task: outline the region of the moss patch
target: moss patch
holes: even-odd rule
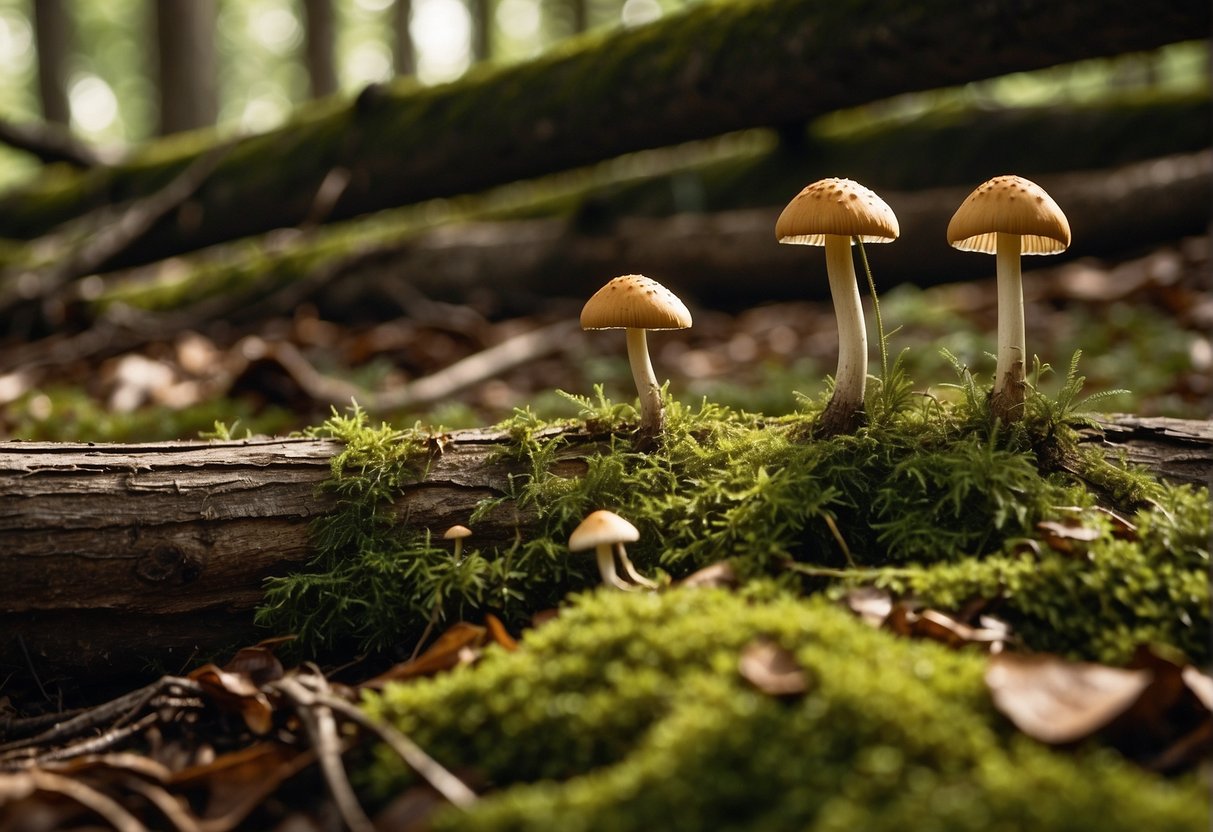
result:
[[[882,829],[1195,829],[1208,825],[1208,795],[1197,781],[1163,782],[1135,770],[1096,747],[1065,757],[1023,741],[993,712],[981,681],[983,658],[871,630],[821,599],[798,600],[765,586],[742,596],[715,590],[673,590],[656,596],[601,591],[576,597],[554,622],[529,633],[515,654],[491,649],[479,665],[429,680],[392,686],[366,703],[371,713],[396,724],[450,767],[473,767],[494,789],[466,815],[449,809],[436,818],[436,829]],[[813,682],[807,695],[790,701],[776,700],[749,687],[736,668],[741,647],[757,637],[770,638],[792,651]],[[408,776],[386,754],[372,772],[380,789],[398,788]]]
[[[1081,380],[1074,365],[1058,396],[1030,395],[1026,420],[1010,429],[990,426],[984,393],[963,372],[956,405],[914,395],[895,366],[886,385],[875,385],[868,402],[869,424],[852,436],[797,442],[823,405],[810,401],[801,413],[774,420],[705,403],[695,409],[668,401],[667,431],[655,445],[636,438],[634,408],[598,398],[575,398],[583,413],[558,431],[524,410],[504,425],[514,440],[501,450],[523,473],[512,476],[505,494],[484,501],[468,525],[504,507],[523,519],[510,546],[472,548],[460,560],[431,541],[431,531],[396,521],[391,498],[424,475],[426,430],[371,429],[361,414],[333,420],[316,432],[348,443],[330,486],[342,495],[338,510],[318,524],[316,570],[272,580],[259,620],[314,647],[352,638],[373,649],[413,642],[428,624],[491,610],[515,625],[599,580],[592,556],[570,556],[566,542],[574,527],[593,509],[610,508],[635,523],[642,537],[628,552],[642,572],[676,577],[728,558],[743,577],[770,576],[805,594],[876,582],[950,610],[975,600],[993,604],[1030,647],[1054,649],[1076,657],[1120,661],[1144,640],[1180,646],[1194,662],[1207,661],[1209,619],[1207,490],[1169,487],[1080,450],[1076,441]],[[1037,526],[1043,521],[1075,525],[1095,533],[1081,551],[1063,552],[1049,545]],[[1104,504],[1133,519],[1138,529],[1127,536],[1109,523]],[[581,458],[584,475],[560,477],[553,468],[571,455]]]

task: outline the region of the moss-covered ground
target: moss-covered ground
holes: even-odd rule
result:
[[[1194,830],[1208,827],[1208,792],[1195,778],[1167,782],[1132,768],[1113,753],[1095,746],[1062,755],[1016,735],[994,711],[982,684],[983,657],[869,629],[822,599],[802,600],[764,583],[740,594],[710,589],[678,589],[654,595],[598,591],[575,596],[554,621],[528,633],[516,653],[491,648],[480,664],[423,682],[392,686],[367,702],[371,714],[392,721],[448,765],[476,772],[492,790],[468,812],[448,808],[433,819],[432,828],[446,830],[791,830],[1087,830]],[[754,689],[737,670],[742,647],[759,638],[772,640],[791,651],[809,679],[809,690],[799,698],[779,699]],[[386,795],[409,781],[399,762],[384,755],[371,774],[374,786]]]
[[[1164,780],[1133,766],[1094,740],[1064,752],[1036,745],[995,712],[981,679],[986,659],[973,647],[960,652],[871,630],[835,601],[852,587],[872,584],[949,612],[979,606],[1011,625],[1015,647],[1120,665],[1143,643],[1170,645],[1199,665],[1209,662],[1208,490],[1167,485],[1079,446],[1075,428],[1086,421],[1076,358],[1058,394],[1030,393],[1023,422],[991,426],[984,389],[958,364],[955,395],[946,400],[914,393],[897,363],[869,392],[866,424],[853,436],[806,440],[823,400],[806,401],[791,415],[771,419],[709,403],[689,407],[667,399],[668,429],[656,440],[635,434],[635,409],[604,397],[572,397],[580,416],[553,424],[522,410],[502,425],[513,439],[500,451],[526,472],[467,520],[470,527],[505,503],[525,519],[511,546],[470,546],[458,560],[433,531],[398,522],[390,508],[394,494],[423,475],[428,429],[373,426],[362,412],[336,417],[313,432],[345,441],[330,486],[344,495],[339,509],[318,524],[316,571],[273,581],[261,621],[299,635],[312,650],[354,639],[368,649],[408,651],[428,626],[495,613],[524,636],[516,653],[491,648],[480,663],[436,678],[389,685],[366,702],[372,714],[392,721],[447,765],[481,778],[488,796],[468,812],[448,808],[433,820],[439,829],[892,829],[915,825],[939,829],[1194,829],[1208,825],[1208,794],[1196,780]],[[663,587],[655,593],[602,590],[592,556],[568,553],[567,537],[583,516],[603,506],[626,516],[641,530],[630,557]],[[807,694],[785,701],[754,690],[737,671],[740,650],[760,637],[790,649],[810,680]],[[743,580],[736,592],[677,587],[679,578],[726,559]],[[409,778],[387,754],[364,771],[366,787],[387,797]],[[1042,521],[1082,532],[1060,541],[1040,530]],[[554,463],[580,458],[583,476],[560,476]],[[531,629],[533,613],[557,607],[556,621]]]

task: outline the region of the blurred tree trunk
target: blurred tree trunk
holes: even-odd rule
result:
[[[397,75],[408,77],[416,74],[416,55],[410,27],[412,12],[412,0],[395,0],[392,9],[393,48],[394,66]]]
[[[575,35],[586,32],[589,28],[589,0],[569,0],[572,30]]]
[[[311,97],[320,98],[335,93],[338,89],[338,81],[334,53],[335,33],[333,0],[304,0],[303,5],[304,9],[306,66],[309,78]]]
[[[163,135],[213,125],[218,115],[217,65],[214,41],[216,25],[216,0],[156,0],[153,4],[155,22],[159,108],[159,132]]]
[[[66,125],[70,123],[70,107],[67,89],[68,81],[68,64],[72,46],[72,21],[63,0],[34,0],[34,25],[36,40],[39,94],[43,116],[46,121]]]
[[[491,56],[491,31],[493,23],[492,18],[493,9],[490,0],[468,0],[468,10],[471,22],[471,57],[474,64],[488,60]]]

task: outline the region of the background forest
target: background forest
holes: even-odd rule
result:
[[[1003,171],[1069,184],[1076,243],[1067,255],[1027,263],[1043,271],[1029,286],[1029,341],[1043,361],[1059,364],[1082,347],[1090,389],[1129,388],[1113,407],[1149,414],[1204,415],[1209,387],[1208,303],[1194,296],[1207,263],[1205,172],[1209,139],[1208,45],[1192,40],[1124,54],[1098,43],[1079,51],[1101,57],[1054,65],[1046,54],[1029,59],[1041,68],[940,87],[921,69],[905,93],[884,98],[856,89],[857,106],[789,108],[787,120],[741,130],[699,125],[694,143],[658,112],[645,151],[616,154],[609,136],[581,155],[597,165],[526,162],[522,167],[549,175],[511,184],[507,171],[464,185],[431,166],[433,200],[400,193],[355,201],[344,163],[320,161],[328,152],[306,126],[367,101],[381,88],[406,97],[450,84],[472,99],[488,78],[540,56],[609,51],[614,38],[658,19],[687,12],[680,3],[415,0],[75,3],[4,0],[0,4],[0,95],[3,124],[35,129],[34,148],[0,147],[0,180],[10,191],[0,215],[10,286],[3,336],[11,347],[0,370],[0,424],[10,436],[109,439],[193,436],[217,420],[268,432],[302,427],[355,397],[379,412],[422,416],[450,427],[492,422],[525,404],[554,415],[572,413],[553,387],[585,392],[592,379],[622,393],[627,374],[618,340],[536,328],[576,313],[576,302],[614,274],[648,270],[678,290],[699,313],[694,331],[659,343],[659,362],[679,393],[775,413],[794,409],[793,390],[816,396],[834,362],[831,311],[810,261],[761,239],[780,206],[812,177],[848,175],[885,194],[910,231],[899,244],[871,252],[898,352],[907,346],[910,375],[927,383],[953,380],[941,346],[980,375],[985,367],[994,296],[974,280],[992,275],[993,262],[945,249],[939,226],[967,186]],[[140,239],[190,215],[206,198],[171,196],[153,230],[104,236],[100,252],[80,246],[106,220],[87,190],[113,162],[117,176],[159,165],[151,179],[106,187],[136,220],[169,174],[207,147],[260,134],[313,146],[319,157],[286,156],[295,195],[262,186],[257,222],[141,252]],[[421,395],[386,393],[509,340],[521,348]],[[80,177],[50,150],[62,126],[101,173]],[[1113,209],[1090,185],[1118,167],[1123,201]],[[437,121],[421,145],[454,146]],[[533,78],[519,94],[541,101],[544,81]],[[281,165],[271,147],[248,170]],[[481,151],[463,134],[456,155]],[[544,104],[518,118],[544,120]],[[148,145],[158,134],[189,133]]]

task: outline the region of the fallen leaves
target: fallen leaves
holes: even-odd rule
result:
[[[991,657],[985,678],[995,706],[1025,734],[1051,745],[1067,745],[1098,737],[1148,768],[1167,773],[1184,770],[1206,759],[1213,746],[1213,713],[1210,708],[1213,679],[1190,665],[1182,665],[1149,647],[1142,647],[1125,669],[1069,660],[1053,655],[1005,653]]]
[[[164,677],[152,685],[83,711],[36,734],[0,744],[0,830],[68,828],[101,819],[113,829],[133,831],[167,827],[188,832],[226,832],[251,825],[273,795],[305,771],[315,771],[308,783],[323,781],[324,789],[308,793],[311,800],[327,795],[346,828],[368,832],[376,828],[362,808],[345,770],[344,755],[367,735],[374,735],[420,776],[426,798],[408,810],[416,823],[439,805],[470,806],[477,795],[395,727],[370,720],[354,702],[356,690],[331,683],[318,669],[307,664],[286,672],[272,649],[276,640],[239,650],[226,665],[204,664],[184,677]],[[396,668],[393,679],[429,675],[475,660],[488,644],[495,643],[510,651],[518,646],[501,622],[489,615],[484,626],[459,621],[419,657]]]
[[[886,629],[903,636],[933,640],[954,648],[970,645],[977,645],[994,653],[1000,652],[1013,639],[1010,627],[1004,622],[991,616],[974,613],[965,617],[957,617],[937,610],[921,609],[911,601],[894,599],[888,592],[872,587],[859,587],[848,592],[844,599],[845,605],[870,626]],[[966,621],[965,618],[975,618],[975,621]]]
[[[790,650],[769,639],[759,639],[749,643],[742,649],[738,663],[738,669],[743,678],[761,692],[776,697],[789,697],[803,694],[811,688],[811,678],[808,672],[802,668]]]

